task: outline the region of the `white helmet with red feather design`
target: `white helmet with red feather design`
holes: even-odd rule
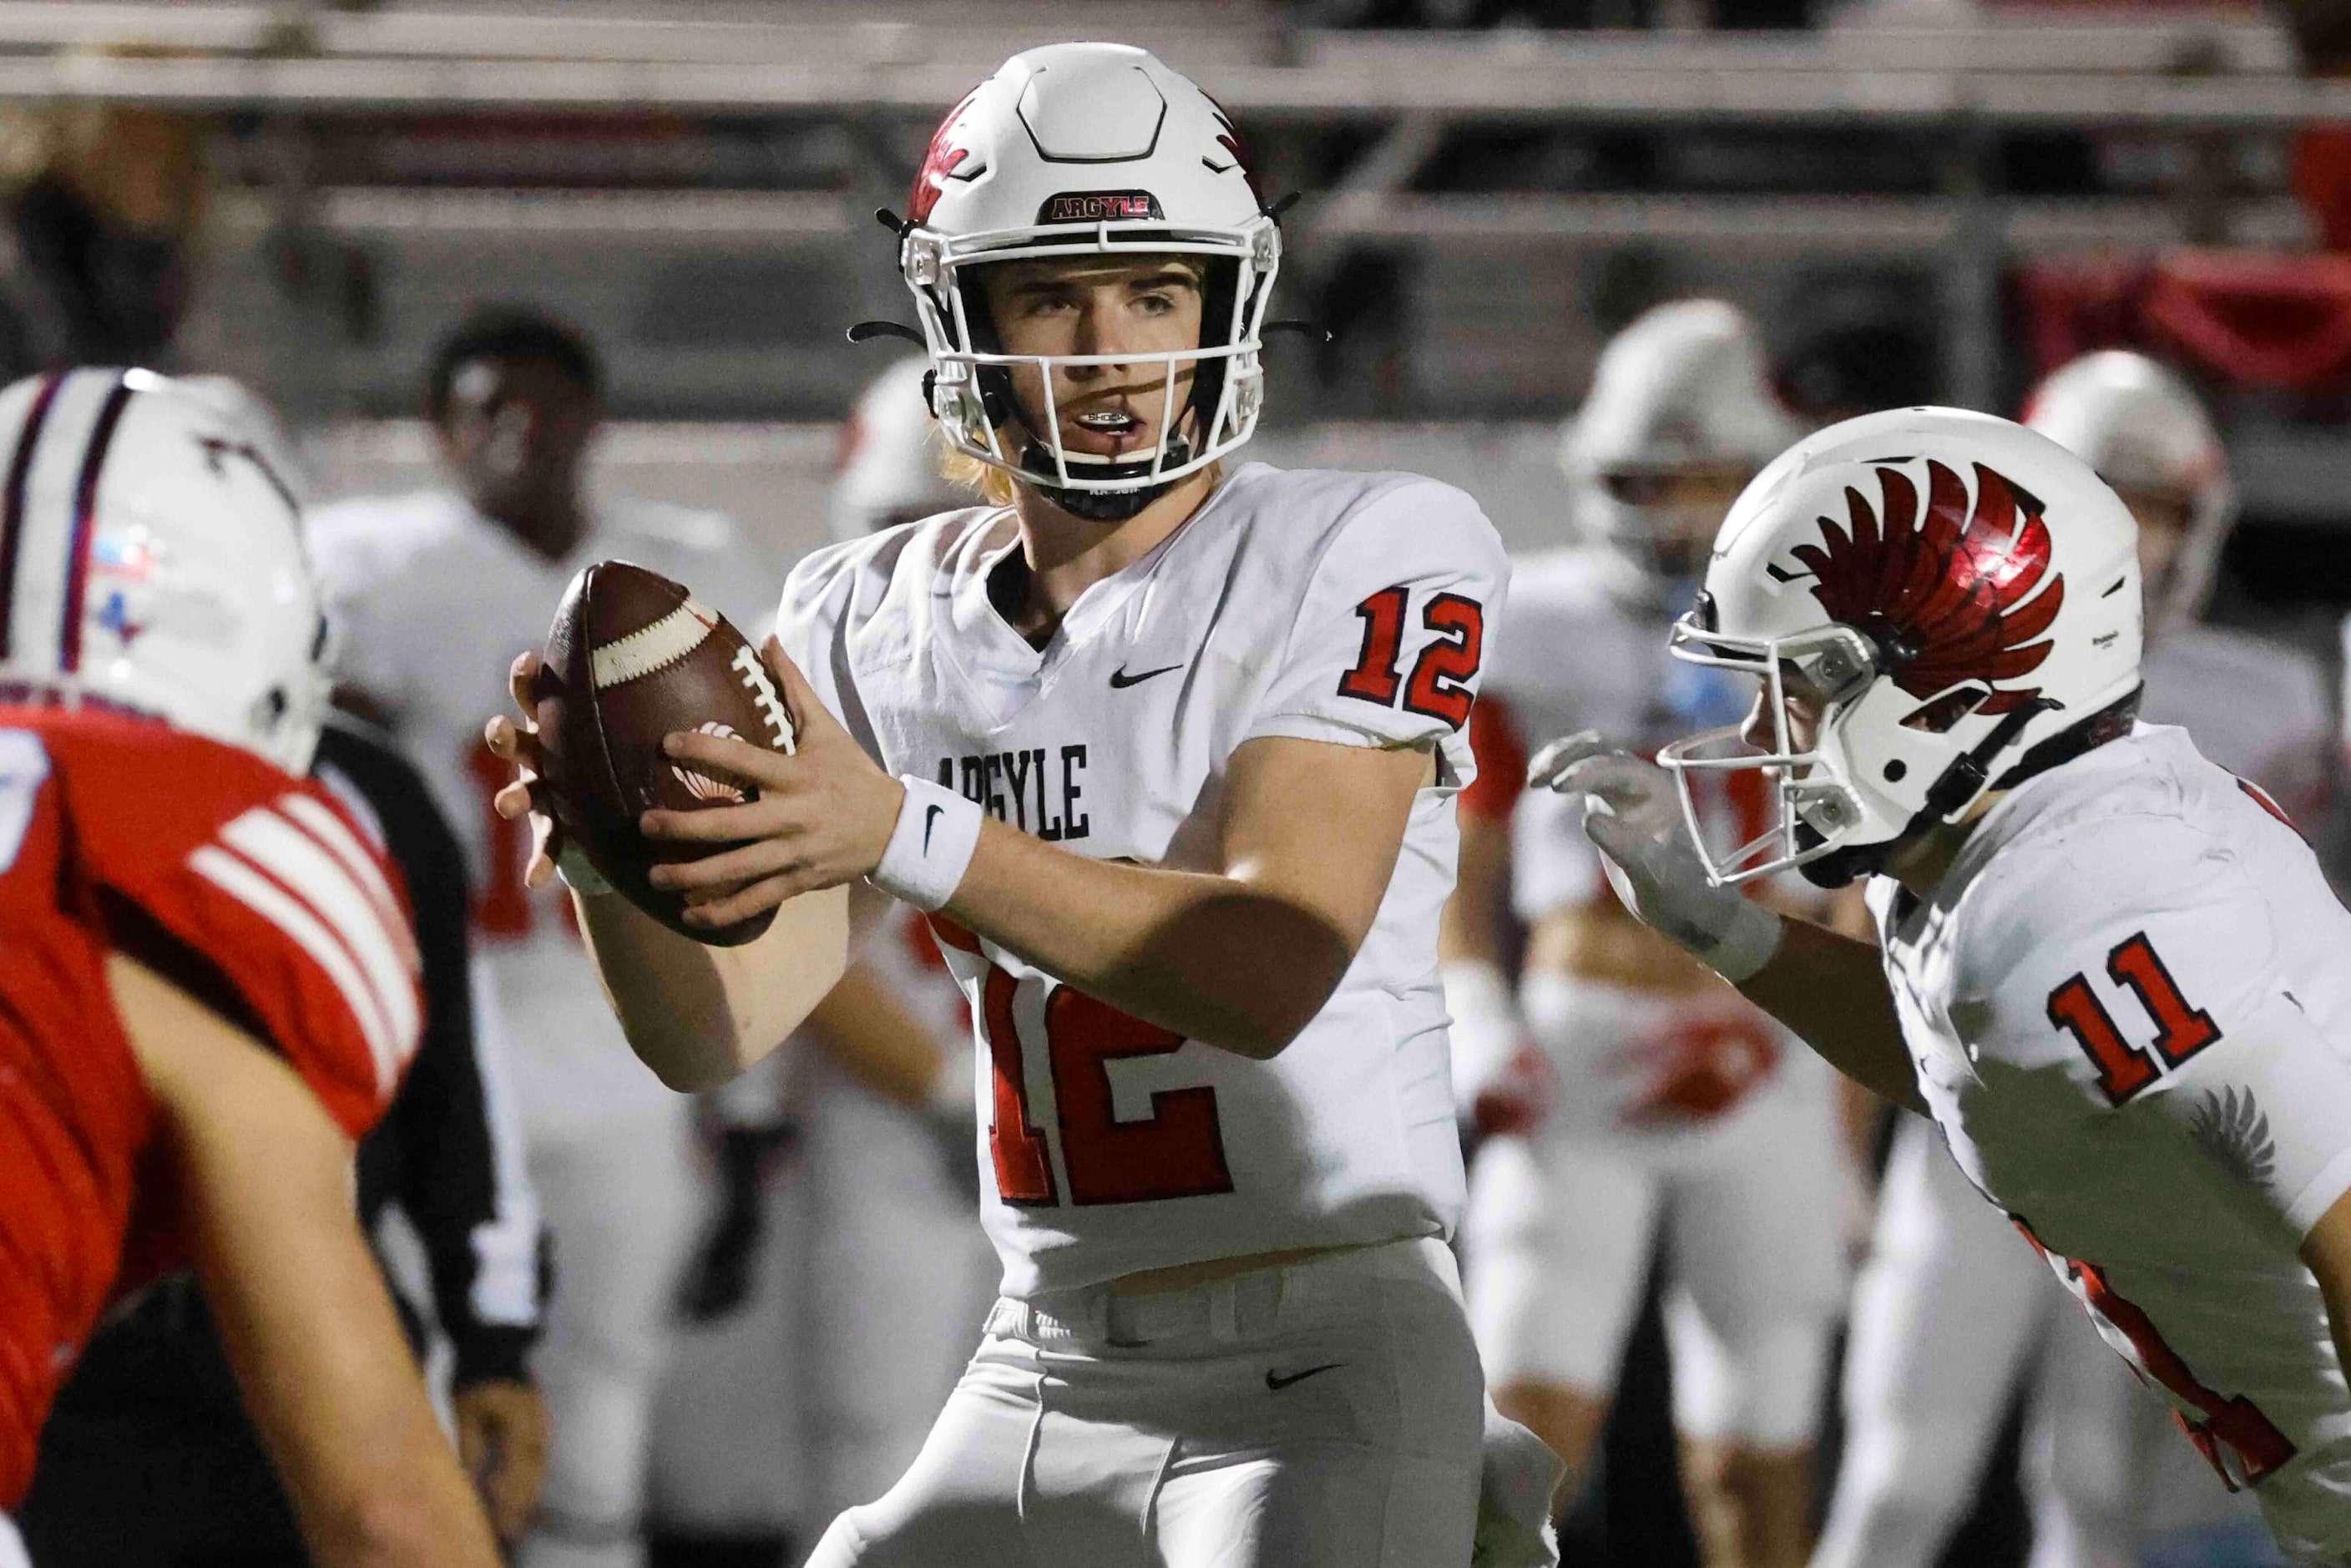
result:
[[[1719,534],[1698,603],[1672,633],[1676,656],[1761,676],[1774,743],[1760,754],[1728,728],[1688,737],[1660,753],[1690,805],[1693,771],[1763,769],[1780,807],[1775,830],[1742,847],[1698,846],[1718,883],[1741,882],[1794,866],[1826,886],[1877,868],[1891,847],[1963,815],[1981,798],[2127,729],[2138,690],[2142,631],[2135,524],[2126,507],[2085,464],[2052,441],[2009,421],[1952,409],[1915,408],[1868,415],[1819,431],[1772,462],[1740,498]],[[1792,692],[1820,706],[1819,732],[1807,749],[1792,745],[1786,706]]]
[[[903,277],[914,298],[933,372],[931,404],[950,446],[1046,490],[1084,515],[1131,515],[1149,495],[1235,450],[1253,434],[1262,400],[1261,329],[1281,250],[1277,223],[1260,204],[1233,122],[1199,87],[1143,49],[1104,43],[1066,43],[1017,54],[952,110],[936,132],[914,186],[899,253]],[[973,276],[987,264],[1054,256],[1187,256],[1203,266],[1203,342],[1196,351],[1102,355],[1012,355],[1002,352]],[[1164,363],[1166,398],[1158,441],[1147,457],[1105,459],[1066,449],[1050,405],[1040,431],[1024,429],[1009,392],[1012,366],[1039,366],[1049,400],[1054,366]],[[1189,420],[1175,400],[1188,382]]]

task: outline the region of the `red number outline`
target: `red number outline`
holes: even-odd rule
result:
[[[1379,591],[1364,600],[1354,612],[1365,622],[1358,662],[1342,678],[1337,688],[1338,695],[1385,706],[1394,706],[1401,683],[1399,665],[1407,590],[1400,585]]]
[[[989,1140],[999,1198],[1013,1207],[1047,1207],[1059,1201],[1047,1141],[1032,1118],[1028,1100],[1021,1042],[1011,1008],[1017,984],[1009,974],[990,963],[983,982],[983,1014],[992,1068],[993,1110]]]
[[[1046,1004],[1047,1042],[1071,1201],[1076,1206],[1162,1200],[1232,1192],[1234,1186],[1223,1143],[1214,1087],[1205,1085],[1154,1092],[1150,1117],[1123,1122],[1114,1117],[1108,1061],[1173,1053],[1186,1042],[1181,1034],[1146,1023],[1063,985],[1053,989]]]
[[[1438,719],[1456,730],[1468,718],[1475,695],[1462,683],[1475,677],[1482,659],[1483,618],[1481,602],[1450,592],[1435,594],[1424,609],[1423,625],[1439,636],[1426,646],[1416,663],[1403,705],[1409,711]]]
[[[1055,986],[1045,1006],[1047,1061],[1052,1078],[1065,1170],[1073,1206],[1152,1201],[1234,1191],[1213,1085],[1154,1092],[1151,1116],[1126,1122],[1114,1118],[1107,1062],[1173,1052],[1186,1043],[1182,1035],[1140,1020],[1070,987]],[[1024,1044],[1011,1007],[1018,984],[1007,971],[988,961],[982,983],[982,1033],[991,1061],[992,1104],[989,1145],[1000,1197],[1010,1207],[1047,1207],[1060,1202],[1047,1142],[1031,1112],[1025,1076]],[[944,915],[927,917],[937,943],[985,959],[977,936]]]
[[[2107,955],[2106,972],[2114,982],[2129,989],[2158,1030],[2148,1049],[2128,1043],[2082,972],[2076,972],[2051,991],[2044,1009],[2051,1023],[2069,1032],[2095,1068],[2101,1090],[2112,1104],[2119,1106],[2157,1081],[2158,1074],[2149,1049],[2173,1070],[2224,1037],[2209,1013],[2189,1003],[2143,930],[2116,945]]]
[[[2208,1012],[2189,1004],[2143,931],[2116,945],[2107,956],[2107,972],[2116,982],[2128,986],[2158,1029],[2153,1045],[2174,1069],[2223,1037]]]
[[[2150,1061],[2124,1040],[2110,1015],[2082,974],[2076,973],[2053,990],[2046,1001],[2046,1012],[2052,1023],[2070,1032],[2096,1071],[2100,1089],[2111,1104],[2119,1106],[2154,1082],[2158,1074]]]

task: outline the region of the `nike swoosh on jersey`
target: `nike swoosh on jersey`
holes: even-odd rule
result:
[[[1333,1370],[1343,1364],[1323,1364],[1290,1375],[1281,1375],[1269,1369],[1264,1381],[1269,1391],[1278,1392],[1327,1371]]]
[[[926,812],[924,834],[923,852],[926,855],[933,830],[936,820],[943,812],[944,808],[936,804],[932,804],[926,808]]]
[[[1184,667],[1184,663],[1180,663],[1130,674],[1126,672],[1123,665],[1109,677],[1109,685],[1114,689],[1124,689],[1160,675]]]

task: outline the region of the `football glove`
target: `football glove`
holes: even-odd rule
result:
[[[1686,949],[1735,985],[1761,970],[1777,951],[1782,930],[1782,918],[1730,889],[1714,884],[1688,836],[1673,780],[1661,767],[1604,742],[1595,731],[1586,730],[1553,742],[1539,752],[1529,768],[1529,786],[1583,797],[1584,831],[1600,852],[1609,883],[1629,912]]]

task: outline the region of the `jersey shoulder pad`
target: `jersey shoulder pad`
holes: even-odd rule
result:
[[[404,892],[395,870],[339,801],[315,781],[295,779],[245,751],[155,725],[73,717],[42,727],[56,776],[61,782],[75,874],[192,954],[234,992],[246,1017],[299,1073],[340,1125],[355,1138],[381,1116],[417,1044],[423,1016],[419,968]]]
[[[786,576],[778,628],[817,614],[858,621],[874,615],[893,589],[920,597],[928,593],[938,576],[970,569],[974,559],[1002,540],[993,526],[1008,516],[1002,507],[978,507],[953,510],[820,547],[801,557]]]
[[[2231,775],[2198,756],[2182,730],[2146,727],[2022,787],[1982,821],[1977,839],[1963,846],[1953,871],[1966,880],[1960,905],[1962,966],[1981,988],[2049,953],[2095,946],[2102,931],[2118,942],[2151,912],[2205,911],[2218,933],[2246,918],[2237,907],[2252,892],[2230,837],[2234,818],[2259,809]]]
[[[1321,558],[1343,537],[1355,549],[1379,548],[1374,540],[1410,549],[1417,555],[1463,549],[1499,553],[1499,538],[1473,498],[1455,486],[1412,473],[1277,468],[1255,462],[1242,467],[1228,483],[1230,516],[1246,529],[1251,551],[1290,555],[1309,563]]]

